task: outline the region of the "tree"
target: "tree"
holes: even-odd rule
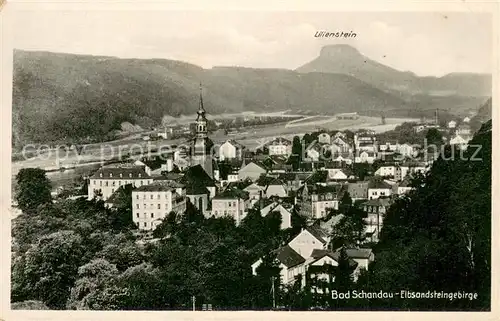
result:
[[[346,191],[343,195],[340,201],[339,208],[340,213],[347,213],[353,204],[352,198],[350,196],[349,192]]]
[[[16,176],[17,186],[16,184],[15,199],[19,208],[24,212],[33,212],[39,205],[44,204],[51,203],[51,184],[49,179],[47,178],[44,170],[37,168],[25,168],[20,170]]]
[[[339,253],[338,265],[336,270],[334,286],[336,290],[340,293],[345,293],[353,289],[353,281],[352,274],[353,270],[351,266],[349,258],[344,247],[341,247]],[[344,300],[336,300],[337,306],[349,306],[349,302]]]
[[[117,286],[118,271],[116,266],[103,259],[96,259],[82,266],[78,270],[78,277],[71,291],[67,306],[69,309],[84,310],[90,309],[95,310],[116,310],[121,308],[124,300],[128,294],[127,289]]]
[[[366,217],[366,213],[356,207],[351,206],[345,214],[335,226],[333,227],[331,235],[330,248],[334,250],[342,246],[356,246],[365,239],[363,234],[365,226],[364,218]]]
[[[50,308],[59,309],[64,308],[67,300],[70,294],[70,290],[76,280],[78,268],[82,262],[84,250],[82,246],[82,238],[77,234],[72,231],[62,231],[44,236],[26,252],[22,269],[22,275],[24,282],[24,291],[27,292],[27,299],[40,300]]]

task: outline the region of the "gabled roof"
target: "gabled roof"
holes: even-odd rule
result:
[[[151,178],[145,171],[144,166],[140,166],[128,164],[117,164],[119,165],[114,165],[103,167],[96,171],[91,178],[96,179],[134,179]]]
[[[361,248],[357,249],[346,249],[346,253],[350,258],[369,259],[373,252],[372,249],[364,248]]]
[[[210,195],[210,193],[206,187],[198,183],[189,183],[187,184],[186,185],[186,195]]]
[[[268,145],[292,145],[292,142],[289,140],[282,137],[277,137],[268,143]]]
[[[305,230],[312,234],[312,235],[322,243],[326,245],[327,241],[326,239],[330,236],[325,231],[318,226],[316,226],[312,225],[314,226],[309,226],[305,228]]]
[[[239,171],[241,171],[244,169],[251,167],[255,167],[259,168],[263,171],[266,172],[268,169],[268,167],[260,161],[255,160],[248,163],[244,166],[243,165]]]
[[[229,139],[227,140],[222,144],[228,143],[236,147],[237,148],[239,148],[244,149],[245,147],[245,146],[238,142],[233,139]]]
[[[275,251],[278,260],[288,268],[290,268],[296,266],[305,262],[305,259],[292,248],[290,246],[286,245],[276,250]]]
[[[330,250],[324,249],[314,249],[311,254],[311,256],[314,260],[309,264],[311,264],[317,261],[326,256],[327,256],[338,262],[340,257],[340,253],[338,251],[334,252]],[[349,255],[346,249],[346,253],[349,258],[349,266],[352,268],[356,267],[358,263],[352,259]]]

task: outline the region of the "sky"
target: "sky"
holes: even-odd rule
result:
[[[109,11],[47,11],[43,13],[32,11],[17,12],[13,24],[13,46],[18,49],[112,56],[127,58],[160,58],[180,60],[208,68],[215,66],[239,66],[259,68],[277,68],[294,69],[316,58],[323,46],[333,44],[350,44],[367,57],[402,71],[410,71],[422,76],[441,76],[451,72],[471,72],[490,73],[492,69],[492,18],[486,13],[455,12],[451,13],[420,12],[406,13],[383,12],[375,13],[347,12],[264,12],[234,11],[230,12],[190,11],[131,11],[113,12],[112,17]],[[315,31],[341,32],[356,32],[357,38],[314,38]]]

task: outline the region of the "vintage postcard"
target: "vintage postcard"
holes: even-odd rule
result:
[[[351,6],[304,3],[289,7],[266,3],[250,5],[205,4],[31,3],[13,2],[3,7],[2,28],[4,123],[5,184],[2,195],[3,213],[5,290],[1,317],[5,319],[102,318],[91,311],[116,311],[106,316],[121,318],[222,319],[354,318],[364,311],[470,312],[455,318],[493,318],[498,304],[498,259],[498,229],[493,218],[496,175],[492,170],[494,151],[498,65],[497,4],[455,2],[449,5]]]

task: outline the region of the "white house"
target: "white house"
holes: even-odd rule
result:
[[[309,258],[311,255],[314,249],[325,249],[330,239],[328,235],[321,229],[310,226],[304,229],[288,243],[291,248],[304,258]]]
[[[246,215],[250,204],[249,199],[248,193],[238,189],[234,188],[232,189],[228,189],[212,198],[212,209],[211,214],[215,217],[222,217],[227,216],[231,217],[235,220],[235,224],[239,225]]]
[[[156,181],[151,184],[139,187],[132,191],[132,202],[133,222],[142,230],[154,230],[170,212],[174,212],[178,214],[183,214],[186,209],[186,197],[184,185],[178,183],[174,181]]]
[[[329,168],[325,169],[328,171],[328,179],[331,180],[346,180],[348,179],[348,175],[346,175],[342,169],[336,168]]]
[[[100,193],[103,200],[107,200],[119,187],[129,184],[138,187],[151,184],[153,182],[153,178],[146,173],[144,166],[137,166],[130,164],[121,164],[117,165],[107,166],[101,168],[92,175],[89,180],[88,193],[88,199],[93,199],[96,194]]]
[[[450,129],[454,129],[456,127],[457,123],[456,121],[452,120],[448,122],[447,127]]]
[[[275,139],[268,143],[267,148],[268,146],[269,154],[270,156],[275,155],[283,155],[287,156],[291,155],[292,151],[292,143],[290,140],[280,137]]]
[[[255,183],[253,183],[246,186],[243,190],[247,192],[248,192],[249,196],[250,204],[251,207],[263,197],[264,192],[264,188]]]
[[[407,193],[409,192],[413,189],[410,185],[410,180],[407,178],[401,182],[397,187],[397,193],[398,195],[402,195]]]
[[[355,163],[365,163],[372,164],[376,158],[376,153],[364,150],[360,152],[355,157]]]
[[[333,139],[332,143],[340,147],[342,152],[350,152],[351,150],[351,145],[348,143],[346,138],[341,136],[337,136]]]
[[[371,201],[371,199],[376,199],[380,197],[386,197],[391,195],[392,193],[392,186],[384,181],[380,180],[374,180],[369,183],[368,190],[368,197]]]
[[[219,148],[219,159],[221,160],[234,159],[241,159],[242,155],[242,152],[244,148],[242,145],[237,142],[233,140],[226,140]]]
[[[288,245],[286,245],[274,251],[274,254],[276,254],[277,262],[280,269],[280,276],[282,284],[288,284],[293,283],[298,275],[305,275],[305,264],[304,266],[305,259],[293,249]],[[258,275],[258,268],[262,263],[262,259],[260,259],[251,265],[253,275]]]
[[[466,116],[463,120],[464,123],[469,123],[471,119],[469,118],[471,117]]]
[[[459,148],[463,149],[467,148],[468,143],[470,139],[471,138],[467,136],[463,136],[461,135],[457,134],[452,138],[450,140],[450,145],[455,145],[459,146]]]
[[[318,142],[321,144],[330,144],[331,142],[331,137],[328,133],[324,132],[325,133],[320,133],[318,136]]]
[[[411,145],[407,143],[402,143],[404,144],[398,144],[396,150],[396,152],[400,154],[405,157],[414,157],[416,152],[416,149]]]
[[[378,168],[375,172],[375,175],[384,177],[387,176],[394,177],[395,175],[396,167],[392,165],[390,166],[382,166]]]

